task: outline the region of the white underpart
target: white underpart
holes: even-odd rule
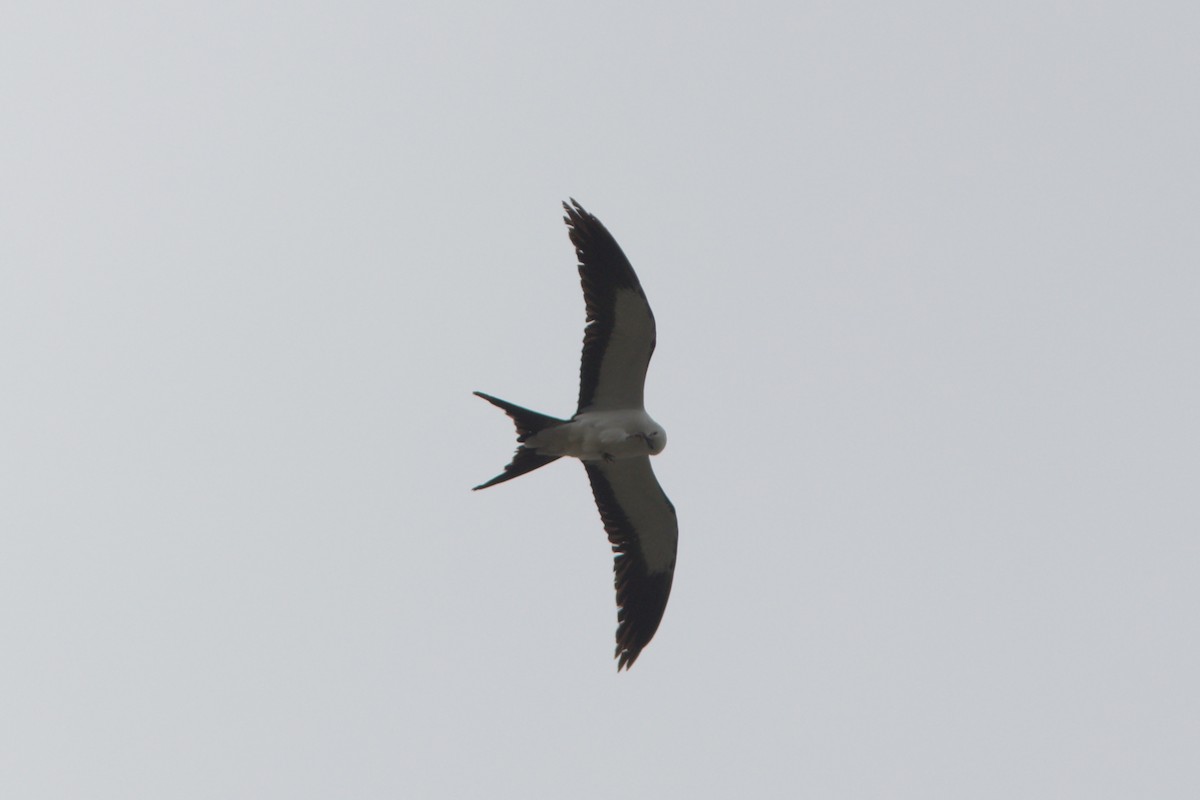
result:
[[[637,546],[649,572],[655,573],[673,568],[677,549],[678,525],[675,513],[662,491],[652,471],[648,457],[637,458],[600,466],[612,490],[617,503],[637,534]]]
[[[665,444],[665,434],[660,426],[642,409],[583,412],[566,424],[543,430],[526,440],[524,444],[546,455],[575,457],[587,461],[603,460],[607,456],[615,459],[649,455],[649,449],[644,437],[655,432]]]
[[[596,390],[586,411],[607,409],[612,410],[644,407],[643,391],[646,371],[655,334],[654,321],[644,297],[633,289],[621,289],[616,292],[613,305],[614,325],[605,347],[601,362]]]

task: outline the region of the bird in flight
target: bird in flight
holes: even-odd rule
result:
[[[613,552],[618,623],[615,655],[619,671],[630,667],[657,631],[669,597],[676,560],[678,529],[675,508],[660,487],[648,459],[666,446],[666,432],[644,410],[644,381],[656,341],[655,320],[637,276],[617,242],[600,221],[573,200],[564,206],[570,239],[575,246],[586,309],[578,407],[569,421],[540,414],[478,391],[474,393],[506,412],[516,426],[519,447],[502,473],[473,489],[483,489],[525,474],[565,456],[577,457],[584,465]]]

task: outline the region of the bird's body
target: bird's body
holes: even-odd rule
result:
[[[539,454],[574,457],[584,461],[612,460],[656,454],[662,450],[666,439],[661,427],[643,409],[621,409],[617,410],[583,412],[561,425],[544,429],[525,441],[523,445],[537,450]]]
[[[637,277],[615,240],[598,220],[573,201],[564,205],[571,238],[576,248],[587,313],[577,412],[568,420],[543,415],[480,392],[475,393],[506,412],[517,427],[519,447],[504,472],[475,489],[486,488],[534,470],[565,456],[579,459],[584,465],[613,551],[618,610],[617,648],[618,670],[630,667],[657,630],[669,595],[676,560],[678,529],[675,509],[661,489],[650,466],[649,456],[659,454],[666,445],[666,433],[645,411],[643,397],[645,374],[656,343],[656,323]]]

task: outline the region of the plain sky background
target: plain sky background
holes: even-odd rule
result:
[[[1194,798],[1200,796],[1200,10],[1186,2],[462,3],[8,3],[0,31],[0,793],[14,800],[81,798]],[[572,195],[610,227],[638,270],[659,322],[646,403],[671,436],[654,468],[680,513],[680,565],[662,628],[629,674],[615,673],[610,552],[582,468],[565,461],[482,494],[468,491],[506,464],[515,441],[505,416],[469,394],[477,388],[557,416],[574,409],[584,308],[559,203]]]

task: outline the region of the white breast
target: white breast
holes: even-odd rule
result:
[[[569,456],[591,461],[603,459],[606,455],[616,458],[623,458],[647,455],[648,449],[642,435],[659,428],[642,409],[616,411],[584,412],[566,424],[546,429],[527,440],[524,444],[546,455]]]

